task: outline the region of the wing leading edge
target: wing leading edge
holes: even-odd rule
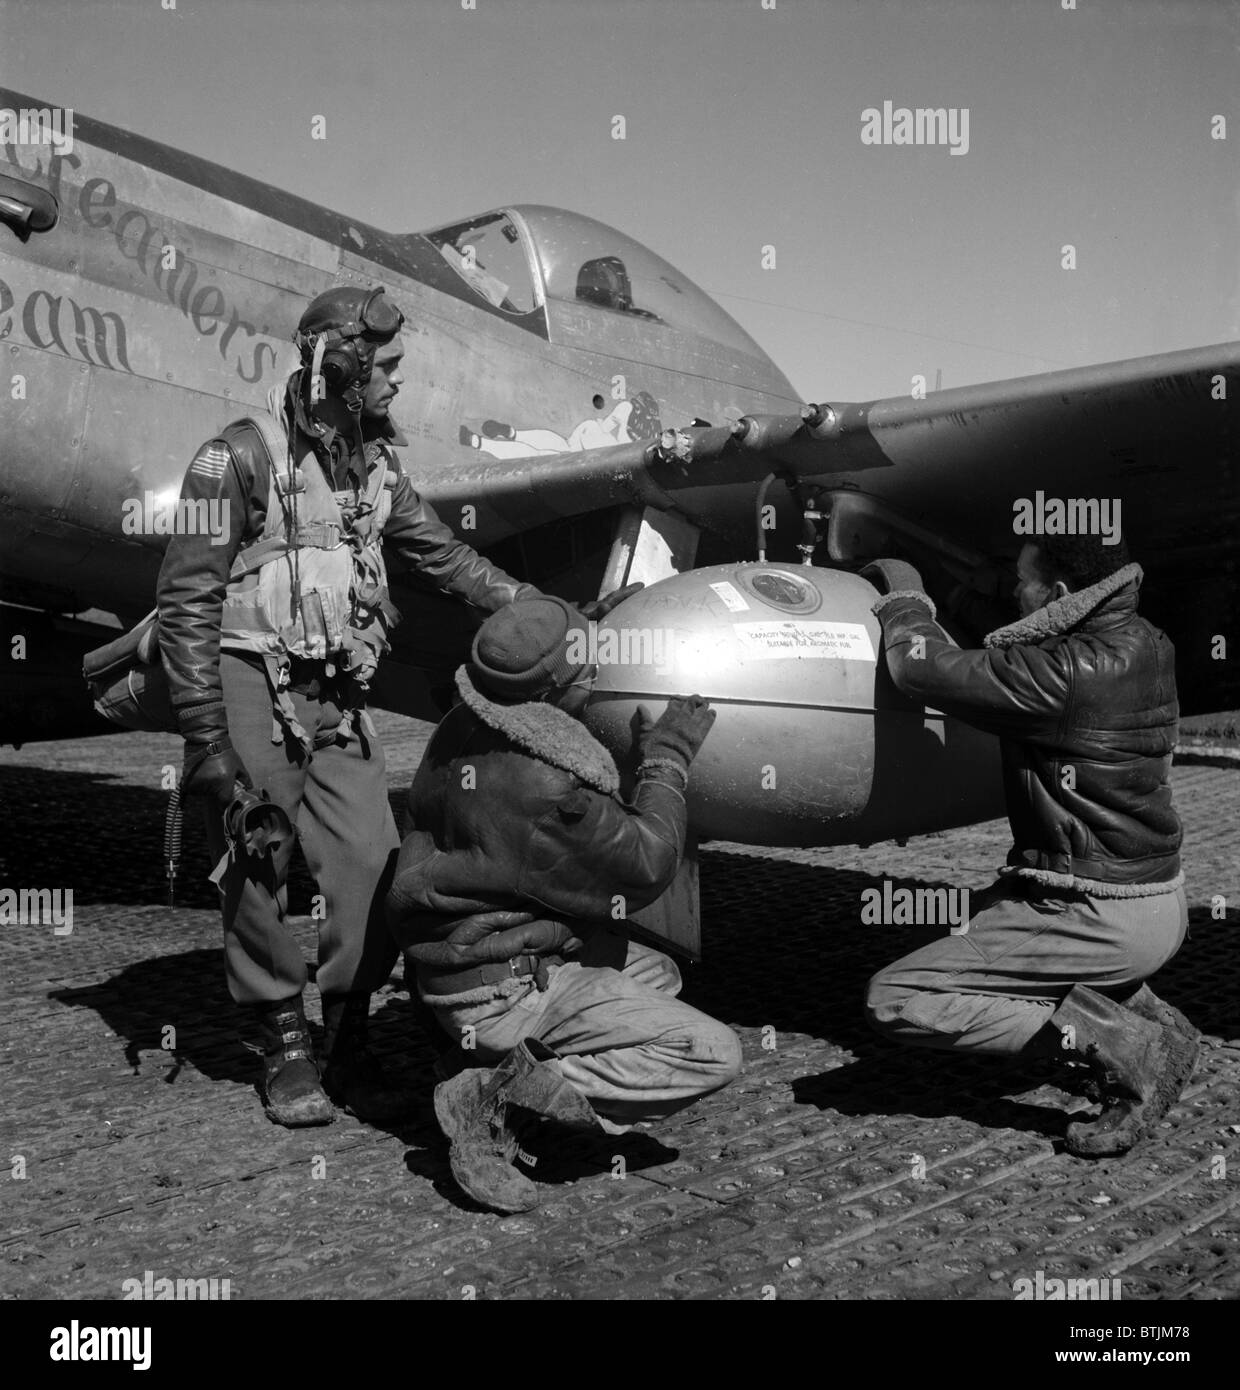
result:
[[[1240,511],[1237,465],[1240,448],[1240,342],[938,392],[923,399],[906,397],[820,406],[808,415],[749,415],[730,427],[688,428],[677,441],[636,442],[598,450],[472,463],[419,478],[418,486],[450,522],[466,507],[474,507],[477,536],[486,544],[545,521],[633,502],[682,510],[692,519],[707,522],[719,503],[712,490],[758,482],[773,470],[807,481],[872,492],[926,521],[945,521],[953,532],[985,530],[986,549],[1011,534],[1012,501],[1027,494],[1123,496],[1126,522],[1140,541],[1169,540],[1171,549],[1199,555],[1207,546],[1232,546]]]

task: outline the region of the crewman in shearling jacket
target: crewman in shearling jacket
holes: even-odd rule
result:
[[[1136,613],[1141,567],[1128,562],[1126,547],[1091,536],[1044,536],[1024,546],[1018,561],[1019,620],[988,634],[982,651],[956,648],[938,623],[917,571],[902,561],[878,560],[861,572],[885,592],[873,606],[882,623],[888,670],[901,692],[1000,737],[1013,846],[997,881],[979,897],[966,927],[882,969],[869,984],[866,1006],[871,1025],[891,1038],[914,1045],[1005,1055],[1044,1053],[1084,1063],[1093,1071],[1103,1108],[1096,1119],[1067,1126],[1067,1149],[1078,1156],[1122,1154],[1151,1130],[1179,1097],[1194,1068],[1198,1034],[1189,1022],[1143,983],[1177,953],[1187,929],[1187,907],[1179,861],[1181,826],[1170,799],[1169,772],[1179,716],[1171,641]]]
[[[435,1089],[436,1118],[451,1143],[451,1171],[471,1198],[499,1212],[527,1211],[539,1202],[535,1185],[514,1167],[522,1111],[576,1127],[623,1131],[637,1121],[659,1119],[728,1084],[741,1070],[740,1045],[731,1029],[675,999],[681,977],[670,957],[626,939],[623,916],[654,901],[672,882],[685,850],[687,769],[716,717],[701,698],[674,699],[656,724],[646,717],[638,738],[637,784],[631,805],[620,800],[617,764],[578,719],[598,670],[571,660],[573,634],[585,637],[586,618],[557,597],[542,596],[516,602],[489,617],[477,633],[470,662],[456,673],[461,700],[437,727],[409,794],[412,830],[401,846],[388,905],[392,929],[417,973],[419,992],[447,1032],[470,1049],[454,1053],[499,1065],[459,1070]]]

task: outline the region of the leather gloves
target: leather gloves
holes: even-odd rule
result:
[[[227,809],[234,799],[236,782],[251,789],[252,783],[241,759],[233,748],[228,734],[223,705],[219,703],[176,711],[178,727],[185,741],[185,755],[181,783],[183,795],[214,799],[222,809]]]
[[[235,799],[237,782],[247,789],[252,789],[252,783],[242,761],[228,739],[207,744],[186,743],[181,785],[184,795],[214,799],[222,809],[227,809]]]
[[[497,910],[474,914],[457,922],[446,940],[416,943],[404,948],[417,964],[440,970],[458,969],[469,965],[507,961],[523,952],[536,955],[571,954],[583,944],[567,924],[519,910]]]
[[[453,946],[462,950],[463,958],[484,961],[505,961],[520,953],[543,954],[557,953],[578,948],[581,943],[567,924],[520,911],[496,911],[477,914],[456,925],[448,940]]]
[[[911,591],[925,592],[925,586],[921,575],[913,565],[898,559],[883,558],[871,562],[860,570],[860,576],[868,581],[883,594],[898,591]]]
[[[599,621],[608,613],[626,599],[641,590],[645,585],[640,582],[635,582],[598,599],[579,605],[577,610],[589,621]]]
[[[716,719],[716,713],[702,696],[693,695],[688,697],[675,697],[669,701],[665,711],[658,721],[652,721],[648,710],[643,706],[638,706],[639,726],[637,737],[637,749],[640,762],[653,762],[662,758],[676,759],[687,769],[700,748]]]

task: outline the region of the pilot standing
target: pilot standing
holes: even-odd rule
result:
[[[1019,620],[988,634],[983,650],[959,650],[938,624],[917,570],[902,561],[878,560],[861,572],[886,592],[873,606],[882,624],[888,670],[902,693],[1000,737],[1012,846],[997,882],[980,895],[966,928],[899,959],[870,980],[865,1010],[873,1027],[897,1041],[934,1048],[1001,1055],[1047,1055],[1085,1064],[1093,1074],[1103,1107],[1096,1120],[1069,1124],[1065,1147],[1076,1156],[1097,1157],[1124,1153],[1155,1127],[1179,1097],[1194,1068],[1199,1035],[1186,1018],[1142,983],[1176,954],[1186,934],[1187,906],[1179,860],[1181,826],[1171,801],[1169,774],[1179,715],[1171,641],[1136,612],[1142,569],[1129,561],[1124,542],[1108,546],[1098,535],[1046,536],[1024,546],[1018,561]]]
[[[384,921],[383,902],[398,838],[387,798],[384,752],[366,710],[367,691],[397,615],[388,597],[382,544],[432,585],[485,613],[539,592],[496,568],[455,537],[410,485],[391,447],[401,439],[388,412],[401,383],[401,313],[379,290],[339,287],[316,296],[301,317],[295,337],[303,365],[268,396],[277,447],[269,450],[253,423],[237,421],[199,449],[184,479],[182,499],[224,501],[228,541],[215,545],[207,535],[179,534],[171,538],[157,583],[161,645],[180,733],[186,742],[183,790],[207,800],[210,850],[218,862],[229,852],[223,819],[238,780],[266,792],[290,817],[326,908],[319,926],[318,973],[324,1024],[321,1078],[302,1006],[307,967],[285,920],[291,839],[270,859],[231,853],[220,879],[227,980],[234,1000],[252,1009],[262,1035],[265,1113],[282,1126],[322,1124],[334,1120],[333,1100],[364,1119],[392,1118],[406,1106],[366,1048],[370,993],[387,979],[397,953]]]
[[[585,614],[555,597],[517,601],[484,622],[456,679],[461,699],[436,729],[410,791],[408,806],[415,829],[401,846],[389,903],[394,932],[416,970],[420,995],[458,1046],[435,1093],[436,1117],[450,1144],[451,1170],[466,1194],[500,1213],[528,1210],[539,1204],[536,1186],[514,1166],[524,1124],[539,1115],[575,1128],[617,1131],[671,1114],[734,1080],[741,1067],[740,1044],[731,1029],[678,1000],[680,973],[668,956],[626,938],[624,916],[653,902],[673,880],[684,854],[688,769],[716,717],[701,698],[673,699],[657,723],[645,716],[636,744],[640,761],[632,804],[621,801],[616,763],[579,720],[599,669],[573,660],[573,634],[585,635]]]

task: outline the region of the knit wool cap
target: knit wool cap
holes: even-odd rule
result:
[[[569,661],[569,640],[577,633],[581,642],[588,637],[588,623],[584,616],[567,602],[555,596],[543,595],[536,598],[515,601],[487,617],[474,638],[468,670],[474,685],[500,703],[514,703],[531,700],[549,688],[570,684],[588,664]]]

